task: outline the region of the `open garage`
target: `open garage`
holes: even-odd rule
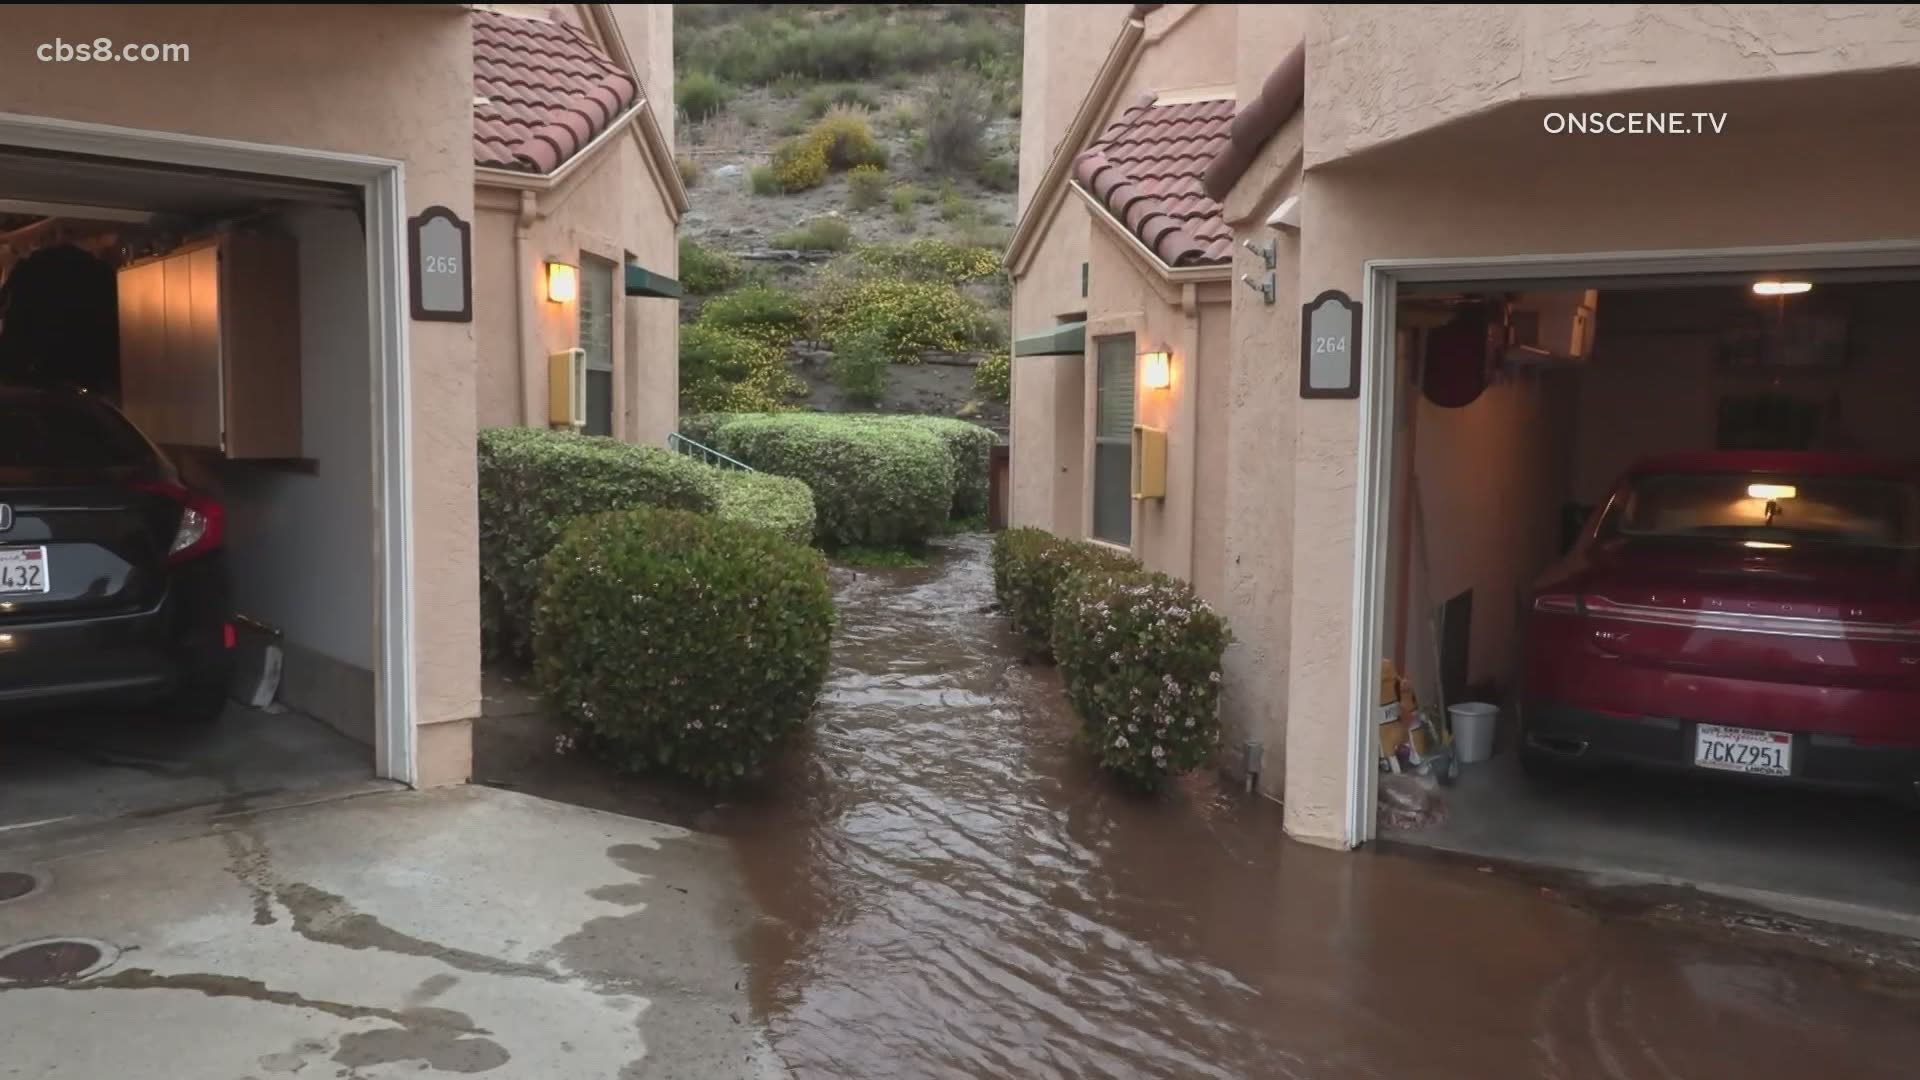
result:
[[[1447,281],[1407,282],[1394,291],[1389,327],[1399,377],[1377,388],[1379,484],[1373,495],[1384,534],[1370,598],[1378,641],[1378,835],[1385,839],[1651,881],[1683,881],[1790,903],[1838,905],[1866,913],[1920,912],[1920,858],[1910,846],[1915,785],[1920,779],[1920,632],[1915,621],[1920,541],[1920,434],[1910,407],[1920,393],[1920,339],[1913,327],[1920,280],[1900,266],[1851,266],[1833,264],[1628,274],[1607,266],[1529,278],[1516,266],[1477,281],[1472,267],[1450,268]]]
[[[386,581],[381,493],[401,461],[382,457],[382,373],[399,359],[379,346],[370,281],[384,260],[363,184],[14,147],[0,151],[0,599],[0,829],[15,829],[213,807],[230,810],[399,775],[409,732],[382,700]]]

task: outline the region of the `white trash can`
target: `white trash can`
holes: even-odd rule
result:
[[[1485,761],[1492,756],[1499,712],[1498,706],[1486,703],[1470,702],[1448,706],[1448,712],[1452,735],[1452,746],[1457,760],[1464,765]]]

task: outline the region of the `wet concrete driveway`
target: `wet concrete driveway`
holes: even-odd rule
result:
[[[1078,752],[1049,669],[1021,665],[993,615],[983,538],[957,540],[931,569],[840,575],[835,663],[811,740],[755,800],[722,808],[706,821],[733,840],[762,916],[745,944],[755,1007],[781,1060],[800,1077],[1805,1077],[1913,1077],[1920,1036],[1920,968],[1904,942],[1829,935],[1814,925],[1750,917],[1680,892],[1617,892],[1454,861],[1320,851],[1285,839],[1276,806],[1190,782],[1163,800],[1141,801],[1104,784]]]

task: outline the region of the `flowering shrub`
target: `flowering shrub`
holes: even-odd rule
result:
[[[808,302],[798,293],[762,285],[750,285],[707,301],[701,308],[698,323],[706,327],[724,329],[784,349],[796,338],[804,335],[807,328]]]
[[[805,393],[805,386],[786,364],[784,346],[776,346],[750,333],[712,325],[704,320],[680,328],[680,399],[682,409],[691,412],[725,411],[729,410],[771,412],[789,408],[788,401]]]
[[[576,523],[544,561],[534,635],[535,671],[545,701],[580,730],[584,744],[624,770],[662,769],[714,787],[755,775],[781,743],[804,726],[826,674],[834,615],[823,556],[753,526],[671,510],[635,510],[592,516]]]
[[[1184,583],[1158,573],[1134,572],[1076,572],[1065,582],[1055,605],[1051,642],[1069,699],[1102,766],[1141,790],[1156,790],[1170,776],[1203,764],[1220,743],[1218,708],[1222,654],[1232,638],[1225,622]]]
[[[864,269],[896,277],[945,281],[959,284],[986,279],[1002,272],[1003,266],[1000,251],[990,246],[958,243],[934,238],[925,238],[903,245],[870,245],[859,248],[854,257]]]
[[[1043,652],[1050,648],[1057,594],[1067,578],[1076,572],[1121,572],[1142,570],[1142,565],[1127,554],[1083,540],[1069,540],[1033,527],[1016,527],[995,534],[991,557],[996,599],[1016,630],[1031,646]]]
[[[816,336],[833,344],[871,334],[885,353],[898,362],[916,362],[923,351],[962,351],[990,338],[993,331],[983,306],[951,285],[943,282],[875,278],[830,284],[820,289],[814,313]]]
[[[973,382],[976,391],[997,402],[1006,403],[1010,401],[1010,385],[1011,373],[1009,352],[1002,350],[985,356],[976,367]]]
[[[802,136],[781,143],[775,147],[772,162],[773,176],[780,189],[788,193],[794,193],[820,186],[825,180],[829,171],[827,147],[818,140]]]
[[[842,171],[864,166],[884,168],[887,163],[887,152],[875,139],[863,109],[849,106],[838,106],[828,112],[808,130],[804,138],[820,146],[831,170]]]

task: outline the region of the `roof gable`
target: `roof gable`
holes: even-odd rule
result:
[[[1222,265],[1231,261],[1233,238],[1221,205],[1206,193],[1203,183],[1206,168],[1227,145],[1236,103],[1230,98],[1161,106],[1148,97],[1127,108],[1090,146],[1074,158],[1073,179],[1165,265],[1175,268]]]
[[[474,88],[475,95],[473,145],[476,166],[544,175],[553,172],[604,132],[640,99],[637,82],[583,32],[571,26],[477,9],[473,14]]]

